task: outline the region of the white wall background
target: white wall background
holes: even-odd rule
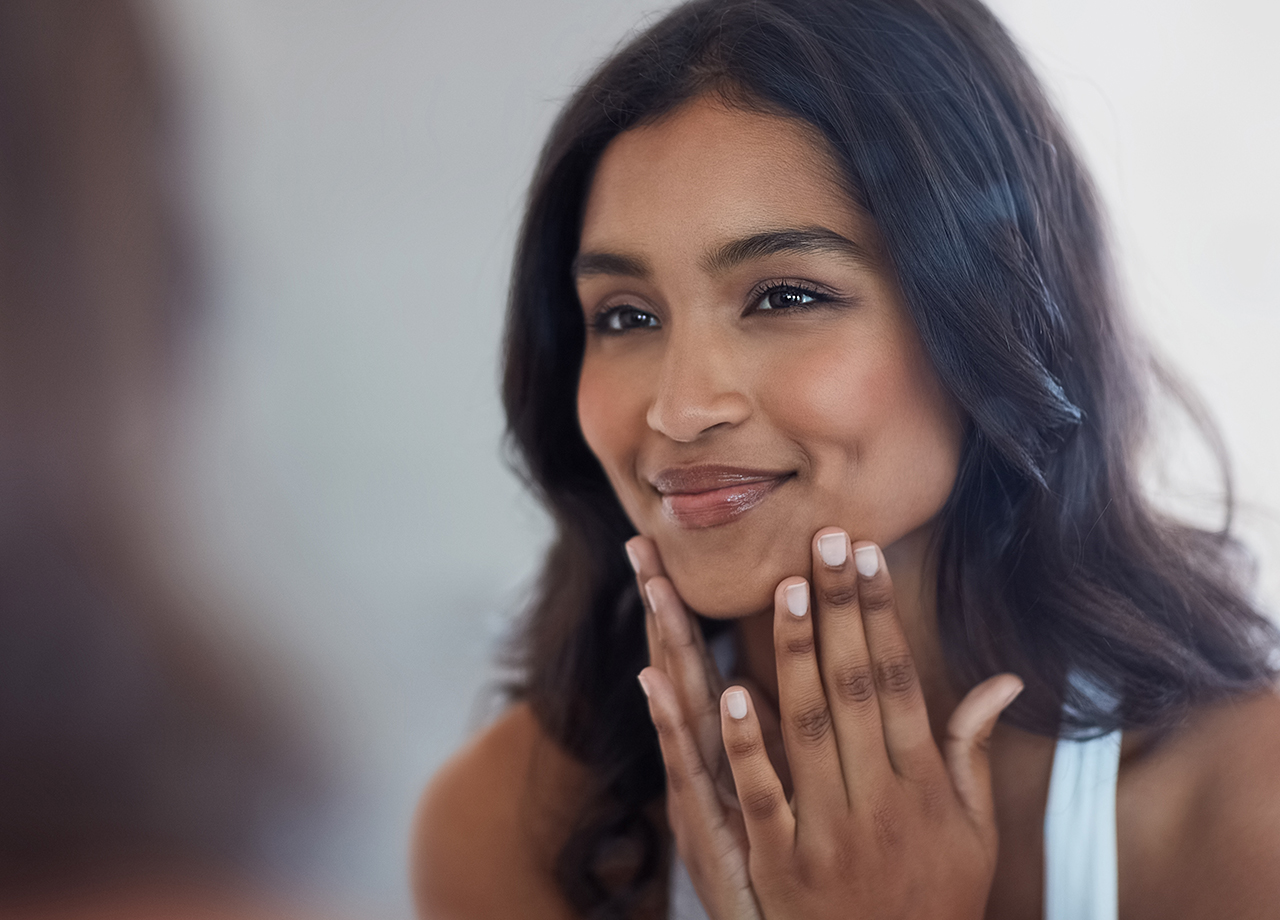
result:
[[[312,870],[334,896],[364,905],[364,916],[407,917],[406,844],[413,802],[427,778],[483,717],[475,706],[498,636],[520,604],[547,534],[546,522],[501,463],[496,358],[508,263],[525,185],[544,132],[571,87],[654,5],[644,0],[467,0],[347,0],[153,0],[188,111],[195,195],[213,301],[185,409],[177,498],[187,535],[178,552],[191,578],[216,590],[239,615],[231,625],[280,659],[303,681],[341,770],[343,803]],[[1273,604],[1280,595],[1280,411],[1280,170],[1280,56],[1274,54],[1280,8],[1260,0],[1071,0],[998,0],[994,6],[1023,43],[1074,127],[1113,212],[1134,300],[1147,330],[1218,414],[1237,465],[1246,532],[1264,554],[1264,587]]]

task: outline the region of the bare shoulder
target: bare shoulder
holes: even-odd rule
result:
[[[1280,694],[1273,688],[1196,709],[1180,726],[1124,767],[1118,801],[1121,848],[1122,917],[1160,916],[1164,918],[1273,917],[1280,898]],[[1125,827],[1131,830],[1127,847]]]
[[[420,802],[415,820],[412,865],[415,896],[420,916],[441,920],[474,920],[514,916],[560,920],[576,916],[554,886],[551,861],[564,843],[576,800],[575,793],[587,779],[586,770],[546,737],[528,705],[518,703],[473,739],[441,769],[428,786]]]

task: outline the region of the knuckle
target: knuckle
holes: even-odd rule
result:
[[[926,821],[935,824],[941,822],[949,812],[949,806],[951,801],[950,790],[950,784],[944,780],[931,778],[921,781],[918,785],[919,806],[922,814]]]
[[[756,789],[747,791],[738,799],[745,815],[757,820],[767,820],[777,813],[782,805],[781,797],[773,789]]]
[[[892,801],[887,799],[882,799],[875,802],[871,811],[870,818],[875,838],[881,847],[887,850],[896,850],[902,845],[904,837],[904,828],[897,809]]]
[[[887,583],[882,582],[864,585],[860,602],[864,616],[875,616],[890,613],[894,608],[894,600],[892,592]]]
[[[685,756],[683,759],[685,762],[684,770],[687,777],[691,780],[697,779],[705,781],[710,781],[710,775],[700,756],[695,753],[690,756]]]
[[[668,788],[674,794],[679,794],[684,790],[700,780],[705,780],[709,775],[700,757],[675,757],[663,756]]]
[[[825,849],[818,854],[817,858],[805,859],[798,861],[791,874],[795,888],[798,892],[805,893],[815,890],[820,890],[826,885],[831,874],[826,864],[830,861],[830,849]]]
[[[688,785],[687,778],[683,771],[669,763],[665,763],[667,784],[668,789],[672,794],[679,795]]]
[[[725,748],[730,757],[736,759],[746,759],[762,754],[764,749],[762,740],[757,735],[752,734],[732,737],[725,740]]]
[[[856,583],[844,582],[839,582],[834,584],[826,585],[820,589],[819,596],[824,605],[828,607],[842,608],[855,607],[858,602],[858,589]]]
[[[683,628],[673,639],[675,646],[683,653],[701,656],[701,649],[697,637],[694,632],[694,627],[690,624],[685,623]]]
[[[847,880],[857,870],[859,849],[853,838],[846,834],[837,834],[834,838],[823,842],[820,846],[805,847],[801,857],[796,863],[792,871],[797,887],[802,891],[821,891],[840,881]]]
[[[674,655],[681,654],[687,654],[693,644],[691,637],[679,634],[671,635],[672,630],[669,627],[666,631],[662,632],[659,638],[660,644],[664,650]]]
[[[824,702],[801,707],[794,715],[793,720],[798,738],[804,742],[812,744],[824,740],[831,731],[832,721],[829,707]]]
[[[915,690],[917,678],[913,662],[909,657],[899,656],[878,663],[876,667],[876,685],[889,694],[897,696],[908,696]]]
[[[676,736],[676,729],[666,720],[655,715],[653,719],[653,724],[660,741],[664,743],[670,742],[674,740]]]
[[[783,647],[787,654],[798,657],[807,657],[813,653],[815,645],[813,636],[810,631],[800,635],[789,636],[784,640]]]
[[[720,717],[720,706],[719,701],[708,694],[702,700],[695,704],[696,711],[694,724],[705,724],[709,722],[719,723]]]
[[[860,664],[839,667],[834,674],[834,684],[837,693],[842,700],[856,704],[865,704],[872,700],[875,694],[875,678],[868,666]]]
[[[687,730],[687,725],[682,716],[672,717],[670,713],[662,711],[659,707],[654,707],[652,718],[653,723],[660,740],[664,744],[670,744],[674,750],[677,747],[682,736]]]
[[[847,878],[858,864],[857,849],[852,839],[846,835],[839,835],[825,850],[822,858],[818,865],[821,875],[827,879],[838,878]]]

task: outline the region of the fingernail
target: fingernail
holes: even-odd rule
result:
[[[652,581],[650,581],[645,583],[644,590],[649,603],[650,610],[656,611],[656,606],[654,592],[652,586]]]
[[[734,689],[726,692],[726,707],[729,714],[733,719],[738,720],[744,719],[747,714],[747,703],[745,691],[738,689]]]
[[[847,542],[846,535],[842,533],[824,535],[818,539],[818,549],[823,562],[830,567],[839,567],[845,563],[847,556]]]
[[[784,591],[784,597],[787,608],[791,614],[797,617],[802,617],[807,613],[809,600],[807,583],[789,585]]]
[[[639,673],[637,678],[642,690],[647,698],[650,697],[650,688],[646,677],[643,673]]]
[[[638,574],[640,570],[640,563],[639,559],[631,545],[628,543],[624,545],[625,551],[633,571]]]
[[[863,546],[855,550],[855,566],[860,575],[867,578],[873,577],[879,571],[879,556],[875,546]]]
[[[1019,682],[1018,686],[1009,693],[1002,705],[1002,709],[1008,707],[1021,693],[1025,689],[1025,685]]]

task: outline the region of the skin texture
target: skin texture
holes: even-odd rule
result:
[[[856,537],[890,547],[929,524],[951,491],[959,458],[963,424],[925,357],[870,220],[853,209],[811,132],[794,122],[735,110],[705,99],[654,125],[626,132],[609,146],[599,164],[585,211],[578,266],[606,253],[644,267],[643,274],[578,270],[578,292],[589,330],[577,398],[583,433],[638,530],[656,542],[678,593],[705,617],[738,617],[770,611],[773,591],[783,576],[808,572],[808,540],[818,527],[838,522]],[[662,470],[708,464],[760,468],[791,477],[749,513],[724,526],[689,529],[671,520],[650,478]],[[764,232],[824,228],[856,244],[862,255],[836,251],[784,252],[724,264],[713,261],[728,245]],[[787,283],[819,293],[820,302],[768,310],[760,303],[762,288]],[[924,564],[919,539],[894,557],[895,569]],[[595,328],[595,320],[613,309],[629,331],[611,334]]]
[[[871,223],[842,192],[822,143],[796,122],[700,98],[649,126],[624,133],[608,147],[592,184],[575,268],[588,336],[577,403],[583,432],[641,535],[627,545],[646,606],[651,666],[641,673],[668,771],[667,817],[677,848],[714,920],[843,917],[1035,918],[1042,915],[1043,816],[1054,742],[994,724],[1020,682],[1004,674],[973,688],[951,686],[938,645],[929,536],[955,478],[963,423],[924,356]],[[1198,710],[1165,734],[1126,733],[1117,798],[1121,918],[1272,917],[1280,889],[1280,701],[1269,691]],[[584,773],[539,730],[527,707],[517,705],[447,767],[426,792],[417,825],[415,888],[424,917],[574,916],[552,885],[549,856],[564,841]],[[710,464],[763,470],[779,480],[752,509],[705,526],[672,512],[660,472]],[[769,231],[820,228],[855,244],[752,253],[751,259],[726,259],[731,243]],[[727,683],[709,661],[691,615],[735,618],[739,668]],[[818,546],[826,536],[844,550],[844,559],[829,565]],[[789,587],[805,599],[803,617],[789,611]],[[875,573],[858,573],[854,550],[875,561]],[[747,715],[732,716],[728,700],[740,689]]]

